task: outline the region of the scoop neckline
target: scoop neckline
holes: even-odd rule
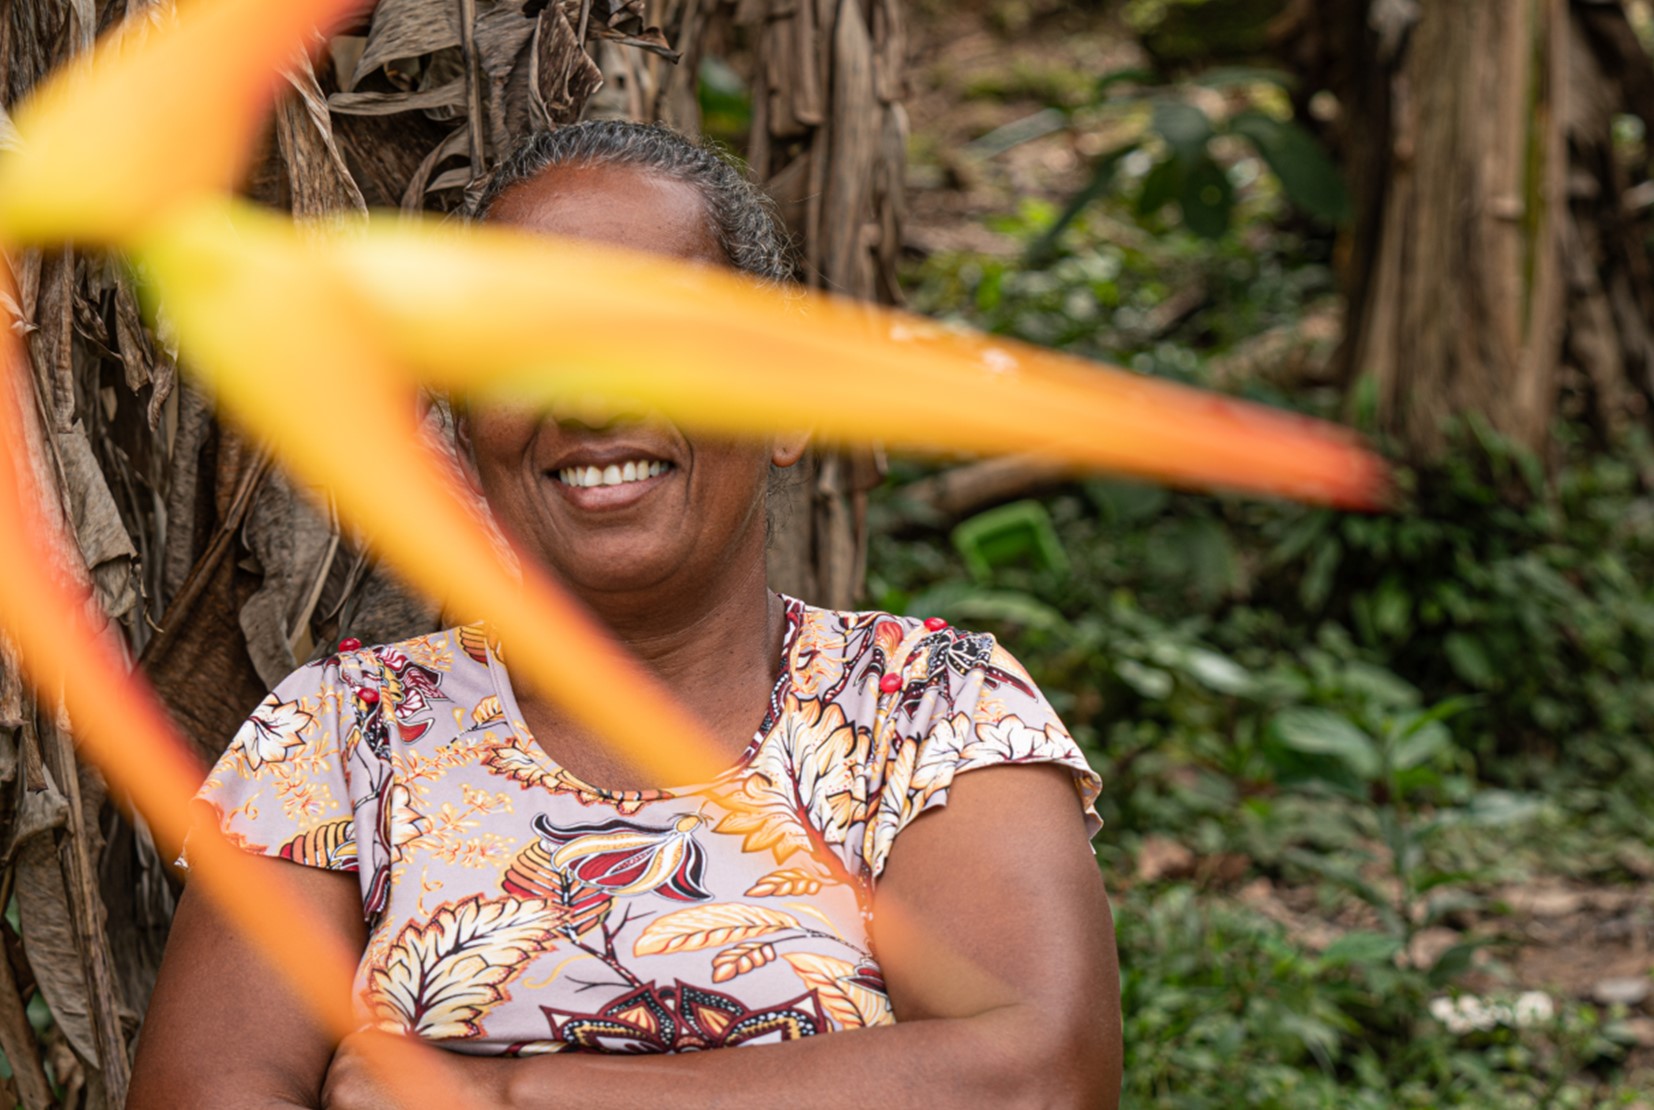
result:
[[[794,649],[808,604],[775,590],[783,605],[784,624],[778,675],[769,693],[763,717],[751,738],[732,764],[709,779],[687,785],[617,790],[589,782],[554,759],[538,741],[529,727],[517,701],[508,669],[501,659],[491,636],[484,636],[486,660],[491,682],[506,718],[528,756],[542,765],[558,779],[602,797],[649,796],[649,801],[664,800],[705,792],[726,782],[747,768],[779,722],[785,695],[792,685]]]

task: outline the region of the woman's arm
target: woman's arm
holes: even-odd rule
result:
[[[270,1110],[274,1108],[319,1106],[323,1080],[333,1053],[334,1041],[313,1022],[273,967],[233,929],[208,898],[186,886],[173,921],[163,962],[141,1033],[127,1108],[131,1110]],[[295,895],[294,902],[318,926],[334,932],[353,951],[361,951],[366,941],[360,887],[355,874],[322,870],[262,856],[248,856],[247,867],[278,868]],[[348,995],[351,983],[339,983],[340,994]]]
[[[1115,1107],[1121,1074],[1119,986],[1111,918],[1097,866],[1088,849],[1069,771],[1054,766],[984,768],[958,777],[945,807],[920,817],[898,837],[877,891],[875,943],[899,1024],[772,1045],[657,1057],[551,1056],[513,1060],[450,1057],[454,1071],[491,1104],[521,1108],[788,1107],[875,1105],[891,1110],[903,1107]],[[385,1105],[348,1043],[329,1078],[329,1104],[342,1110]]]

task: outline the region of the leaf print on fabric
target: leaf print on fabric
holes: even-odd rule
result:
[[[242,753],[250,770],[256,772],[267,763],[281,763],[305,743],[301,734],[315,726],[315,716],[304,710],[298,701],[279,701],[272,697],[256,708],[236,736],[236,745]]]
[[[638,936],[633,947],[634,955],[643,956],[695,951],[736,941],[744,941],[801,926],[792,914],[764,907],[735,903],[724,903],[672,912],[649,923]]]
[[[644,985],[620,997],[593,1013],[578,1014],[547,1007],[541,1007],[555,1038],[581,1050],[614,1053],[670,1053],[729,1047],[741,1044],[783,1042],[828,1031],[829,1022],[811,993],[763,1010],[752,1010],[733,996],[679,982],[671,986]]]
[[[517,853],[502,878],[501,885],[506,892],[524,897],[543,899],[565,911],[564,934],[576,939],[604,923],[614,903],[614,896],[598,888],[586,885],[552,864],[551,853],[543,841],[537,841]]]
[[[795,637],[791,653],[793,688],[802,700],[816,700],[831,689],[842,685],[844,677],[846,638],[844,629],[829,620],[807,619],[800,624]]]
[[[784,868],[766,874],[744,893],[751,897],[767,897],[816,894],[822,887],[822,877],[801,868]]]
[[[346,817],[323,823],[283,843],[279,852],[280,857],[302,864],[335,870],[354,871],[358,868],[353,818]]]
[[[705,820],[698,814],[681,814],[672,825],[660,829],[617,819],[590,825],[554,826],[543,813],[534,819],[533,828],[553,847],[552,866],[569,872],[583,883],[622,897],[652,893],[679,902],[705,901],[712,897],[703,885],[706,867],[705,851],[693,833]]]
[[[387,821],[386,841],[391,847],[396,859],[403,855],[402,849],[424,835],[431,827],[430,818],[416,810],[408,787],[400,783],[393,783],[390,788],[387,804],[382,805],[382,819]]]
[[[812,990],[826,1012],[844,1028],[860,1028],[894,1023],[889,997],[884,992],[882,979],[873,968],[854,965],[842,959],[810,953],[784,953],[782,957]]]
[[[492,694],[483,698],[473,709],[470,715],[470,723],[473,728],[481,727],[503,721],[505,717],[501,700],[498,695]]]
[[[294,764],[301,759],[295,755],[293,760],[272,765],[276,775],[273,785],[275,796],[279,800],[284,817],[299,828],[314,824],[328,810],[337,810],[339,807],[326,783],[301,771],[295,771]]]
[[[1064,731],[1053,734],[1052,726],[1033,728],[1014,715],[1009,715],[993,722],[979,722],[974,729],[974,740],[966,744],[960,753],[961,769],[987,763],[1042,761],[1060,760],[1072,745]]]
[[[817,833],[828,844],[842,844],[850,827],[865,816],[865,779],[859,772],[870,745],[870,733],[849,724],[840,705],[800,700],[789,693],[781,723],[760,746],[739,786],[716,795],[729,812],[714,825],[715,832],[742,835],[744,852],[771,851],[779,864],[799,852],[815,852]]]
[[[475,662],[486,665],[488,661],[489,645],[484,625],[477,623],[459,627],[455,634],[459,646],[463,652]]]
[[[733,946],[715,956],[712,962],[714,983],[723,983],[749,971],[768,964],[776,959],[776,950],[769,941],[755,940]]]
[[[434,702],[448,700],[441,690],[442,675],[436,670],[417,662],[398,644],[376,649],[375,653],[381,665],[381,697],[389,702],[392,717],[405,744],[414,744],[434,725]]]
[[[887,617],[882,617],[876,621],[874,636],[874,644],[877,650],[882,653],[887,663],[896,658],[902,642],[907,635],[901,622]]]
[[[622,815],[633,815],[650,803],[673,799],[671,792],[656,790],[612,791],[586,784],[528,747],[528,742],[514,735],[501,740],[491,740],[482,757],[483,766],[518,783],[521,789],[545,789],[555,794],[574,796],[582,805],[612,808]]]
[[[485,767],[518,783],[521,788],[546,787],[555,776],[556,768],[529,751],[518,737],[511,735],[502,740],[490,739],[483,753],[481,761]]]
[[[971,715],[957,712],[950,717],[936,722],[921,740],[909,743],[914,758],[911,772],[905,788],[913,807],[921,809],[935,792],[948,787],[963,758],[963,750],[975,739],[976,731]]]
[[[413,1034],[432,1041],[481,1036],[480,1020],[495,1006],[510,997],[506,987],[536,957],[553,946],[564,915],[541,901],[508,897],[486,900],[475,894],[459,902],[442,906],[427,923],[409,922],[386,951],[380,964],[370,971],[364,996],[381,1031]]]

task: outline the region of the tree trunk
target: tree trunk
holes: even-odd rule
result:
[[[1618,113],[1654,114],[1654,74],[1618,0],[1332,0],[1293,4],[1276,27],[1282,49],[1310,79],[1305,88],[1333,91],[1340,110],[1329,131],[1352,180],[1358,218],[1339,256],[1351,305],[1343,358],[1354,401],[1375,400],[1379,426],[1412,461],[1428,463],[1443,454],[1449,421],[1471,419],[1545,458],[1555,418],[1586,419],[1608,436],[1646,414],[1652,349],[1646,320],[1654,291],[1641,216],[1625,204],[1632,185],[1614,158],[1612,127]]]
[[[599,109],[698,129],[698,62],[713,46],[751,59],[757,115],[751,142],[754,173],[777,188],[809,260],[811,282],[858,295],[894,299],[904,150],[896,0],[777,0],[398,0],[288,75],[292,94],[277,108],[270,147],[246,185],[253,197],[306,219],[330,219],[371,206],[453,210],[520,132],[579,119],[602,79],[610,83]],[[205,761],[214,759],[266,689],[318,646],[345,633],[390,641],[431,628],[438,614],[365,561],[342,530],[237,433],[218,424],[209,400],[189,387],[175,390],[172,356],[142,324],[129,280],[109,259],[67,251],[28,252],[6,259],[20,294],[0,320],[29,334],[34,432],[25,449],[78,545],[70,558]],[[24,931],[0,956],[0,1038],[18,1098],[29,1108],[52,1105],[43,1059],[71,1103],[99,1110],[124,1101],[125,1054],[148,996],[172,907],[169,877],[143,827],[119,819],[94,769],[78,764],[55,719],[26,694],[0,646],[0,907],[15,893]],[[814,602],[848,606],[859,589],[866,540],[861,496],[879,474],[870,455],[817,457],[778,508],[772,567],[779,585]],[[0,102],[9,110],[37,80],[145,0],[0,0]],[[53,1010],[54,1026],[43,1043],[32,1033],[24,1007],[37,990]],[[670,41],[686,55],[672,66]]]
[[[1382,425],[1416,459],[1428,461],[1443,451],[1444,417],[1475,415],[1515,443],[1542,453],[1554,410],[1561,345],[1564,284],[1561,253],[1566,210],[1562,98],[1566,84],[1567,13],[1563,0],[1464,0],[1426,6],[1396,72],[1391,136],[1393,163],[1375,242],[1368,298],[1351,313],[1351,356],[1358,373],[1373,379]]]

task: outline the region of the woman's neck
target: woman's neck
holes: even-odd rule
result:
[[[669,691],[722,742],[722,755],[733,761],[750,740],[765,713],[780,659],[785,619],[782,600],[768,588],[760,558],[745,573],[729,575],[696,591],[676,591],[671,598],[641,602],[636,596],[583,598],[596,617],[664,683]],[[516,691],[519,706],[534,737],[555,761],[588,783],[616,790],[675,785],[648,781],[607,751],[605,746],[566,719],[559,706],[527,689]]]
[[[782,606],[768,586],[762,561],[754,561],[741,573],[723,576],[694,590],[677,590],[669,597],[647,599],[598,597],[584,599],[600,621],[630,650],[682,696],[679,686],[693,688],[714,684],[721,675],[727,680],[732,667],[754,666],[772,672],[780,647]]]

